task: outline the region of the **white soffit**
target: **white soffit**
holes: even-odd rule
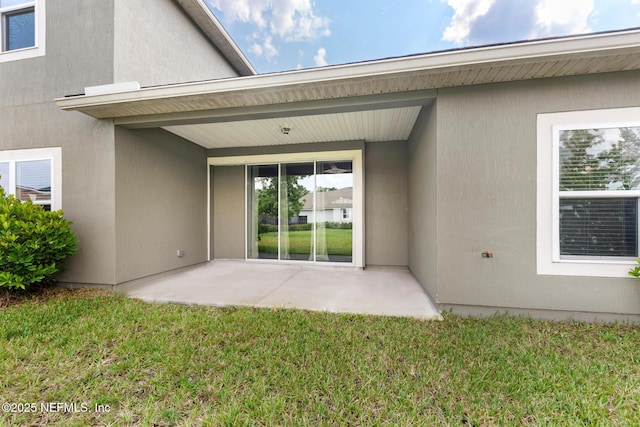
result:
[[[411,107],[302,116],[286,118],[274,118],[255,120],[163,127],[168,131],[207,148],[240,147],[356,140],[377,141],[407,141],[422,107]],[[281,125],[291,126],[291,132],[285,136],[280,130]]]

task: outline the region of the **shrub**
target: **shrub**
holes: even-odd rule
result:
[[[269,233],[278,231],[278,227],[277,225],[265,224],[259,224],[258,227],[258,233],[261,234]]]
[[[307,223],[305,224],[293,224],[288,226],[288,231],[308,231],[313,229],[313,223]],[[261,234],[276,232],[278,231],[278,225],[262,224],[258,224],[258,233]]]
[[[637,265],[628,272],[629,275],[633,277],[638,278],[640,279],[640,259],[637,259]]]
[[[318,228],[335,229],[352,229],[352,222],[322,222],[318,224]],[[313,230],[314,223],[307,223],[305,224],[293,224],[288,226],[288,231],[308,231]],[[278,231],[278,225],[262,224],[258,224],[258,233],[261,234],[276,232]]]
[[[291,231],[308,231],[312,230],[313,226],[313,223],[306,223],[304,224],[295,224],[289,225],[288,230]]]
[[[350,222],[325,222],[325,228],[330,229],[352,229],[352,223]]]
[[[70,228],[71,222],[65,219],[61,210],[50,212],[44,210],[42,206],[36,205],[29,201],[23,202],[11,195],[6,195],[4,189],[0,186],[0,287],[12,289],[25,289],[37,284],[54,283],[54,276],[63,269],[64,260],[75,253],[77,240]]]

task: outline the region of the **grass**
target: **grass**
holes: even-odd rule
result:
[[[55,402],[87,404],[88,412],[0,413],[0,425],[53,425],[57,426],[120,425],[150,426],[261,425],[640,425],[640,328],[636,326],[545,322],[499,316],[483,320],[444,315],[444,321],[429,322],[400,318],[243,308],[220,308],[149,304],[107,293],[59,290],[38,298],[23,298],[0,310],[0,394],[2,402],[29,403]],[[110,411],[99,413],[94,411],[95,404],[109,405]]]
[[[352,255],[352,229],[324,229],[326,236],[327,255],[344,255],[348,256]],[[312,235],[312,231],[291,231],[287,233],[289,238],[289,252],[293,254],[309,254],[311,250]],[[260,234],[260,240],[258,244],[259,253],[278,253],[278,232]]]

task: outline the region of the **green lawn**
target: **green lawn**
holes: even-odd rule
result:
[[[328,255],[344,255],[348,256],[352,255],[352,229],[324,229]],[[289,252],[293,254],[309,254],[311,251],[312,231],[292,231],[287,233],[289,240]],[[258,244],[258,250],[262,253],[278,253],[278,232],[260,234],[260,240]]]
[[[446,313],[443,321],[420,321],[411,319],[262,309],[197,307],[149,304],[106,293],[61,290],[37,299],[28,299],[0,309],[0,395],[3,402],[38,405],[35,413],[0,412],[0,425],[44,425],[67,426],[102,425],[166,426],[171,425],[476,425],[640,425],[640,326],[542,322],[498,316],[487,320],[463,319]],[[77,403],[80,412],[43,412],[40,405],[48,402]],[[95,404],[103,405],[109,412],[95,413]]]

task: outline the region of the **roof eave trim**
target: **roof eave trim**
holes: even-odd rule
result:
[[[580,36],[558,39],[535,41],[451,51],[343,65],[234,78],[145,88],[133,91],[91,96],[81,95],[56,99],[57,106],[64,110],[76,110],[88,107],[120,103],[238,91],[245,91],[301,85],[405,73],[416,71],[424,71],[480,65],[507,63],[511,61],[532,60],[564,55],[593,53],[640,47],[640,30]]]

